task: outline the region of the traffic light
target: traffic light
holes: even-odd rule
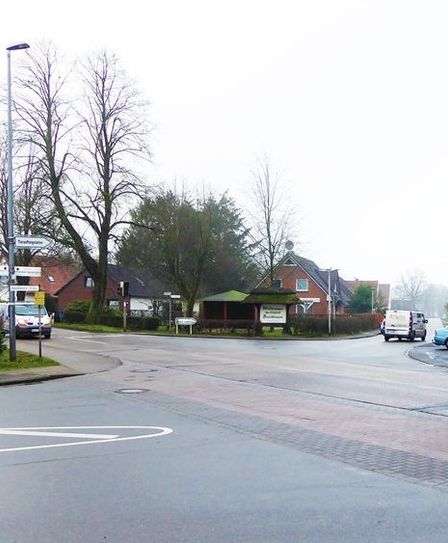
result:
[[[126,297],[128,294],[129,286],[129,282],[124,281],[120,281],[117,288],[117,292],[118,296],[122,297]]]

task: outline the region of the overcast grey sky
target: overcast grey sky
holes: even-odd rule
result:
[[[192,185],[206,183],[216,191],[227,190],[241,204],[256,157],[267,154],[287,186],[288,199],[296,204],[301,236],[296,251],[323,267],[338,268],[345,279],[359,278],[395,282],[406,269],[423,269],[429,281],[448,284],[445,247],[448,159],[448,3],[442,0],[283,0],[269,1],[252,0],[126,1],[80,0],[70,5],[51,0],[25,1],[2,4],[2,37],[5,46],[24,40],[31,44],[52,39],[60,51],[75,56],[105,48],[116,51],[129,75],[134,78],[150,102],[154,125],[152,181],[179,179]],[[0,59],[1,83],[6,79],[6,54]]]

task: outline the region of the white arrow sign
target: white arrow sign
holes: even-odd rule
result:
[[[67,426],[65,427],[34,427],[0,428],[0,439],[3,436],[18,436],[38,438],[46,438],[45,441],[49,438],[67,439],[74,438],[76,441],[37,445],[17,447],[0,448],[0,453],[39,449],[44,449],[115,442],[147,439],[167,435],[173,432],[171,428],[152,426]],[[114,430],[114,433],[97,433],[96,430]],[[117,430],[123,430],[132,435],[122,436],[123,432],[118,433]],[[82,432],[79,430],[88,430],[88,432]]]
[[[47,247],[52,242],[46,238],[42,237],[34,236],[16,236],[15,245],[16,249],[41,249]]]

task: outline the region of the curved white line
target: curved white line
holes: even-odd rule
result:
[[[47,430],[51,429],[55,430],[76,429],[146,429],[160,430],[156,433],[125,437],[121,437],[110,439],[105,439],[84,441],[65,443],[19,447],[0,449],[0,453],[5,452],[12,452],[28,450],[44,449],[83,445],[88,445],[100,443],[106,443],[122,441],[127,441],[152,438],[167,435],[173,432],[172,428],[152,426],[68,426],[66,427],[33,427],[11,428],[0,428],[5,432],[8,430],[14,431],[23,430]]]

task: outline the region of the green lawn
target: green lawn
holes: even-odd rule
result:
[[[31,368],[51,366],[58,366],[59,364],[54,360],[44,357],[40,358],[36,355],[20,351],[16,351],[16,359],[13,363],[9,361],[9,350],[5,350],[0,355],[0,372],[3,372]]]
[[[69,324],[69,323],[55,323],[52,325],[56,328],[69,329],[81,331],[95,332],[116,333],[122,332],[122,328],[120,328],[104,325],[95,324],[73,323]]]

